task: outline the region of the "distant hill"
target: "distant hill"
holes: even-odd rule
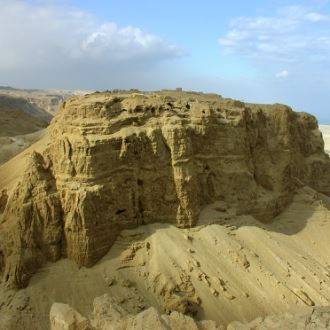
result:
[[[79,95],[89,93],[86,91],[50,90],[26,89],[20,89],[9,86],[0,86],[0,165],[7,161],[30,146],[37,141],[43,136],[45,127],[47,127],[53,117],[57,112],[63,101],[74,95]]]
[[[16,97],[0,94],[0,165],[13,157],[37,141],[42,135],[44,130],[49,124],[53,116],[51,114],[35,105],[30,103],[28,100],[21,97]]]
[[[0,90],[10,91],[14,91],[15,89],[15,88],[8,86],[0,86]]]
[[[15,88],[8,86],[0,86],[0,94],[16,97],[24,98],[30,103],[44,110],[53,115],[57,112],[62,102],[68,98],[74,95],[79,94],[85,94],[89,92],[85,91],[57,90],[49,90],[27,89],[21,89]]]
[[[40,108],[30,103],[26,99],[5,95],[0,95],[0,137],[22,135],[32,133],[47,127],[52,118],[52,115]]]
[[[73,95],[70,91],[54,91],[31,89],[19,89],[7,86],[0,86],[0,95],[5,95],[15,97],[22,98],[26,100],[31,104],[38,108],[42,109],[47,112],[51,114],[52,116],[56,113],[60,106],[63,101],[67,98]]]

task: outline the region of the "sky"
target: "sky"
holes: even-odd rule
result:
[[[152,90],[181,87],[186,90],[212,92],[249,102],[288,104],[297,111],[305,111],[316,115],[320,123],[330,124],[330,105],[328,101],[330,94],[330,1],[324,0],[295,1],[273,0],[268,1],[248,0],[217,1],[213,0],[193,1],[179,0],[120,0],[0,0],[0,84],[23,88],[42,88],[102,90],[120,88],[137,88],[143,90]]]

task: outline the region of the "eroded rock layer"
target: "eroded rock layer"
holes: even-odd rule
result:
[[[297,188],[307,184],[320,192],[330,195],[330,158],[324,151],[324,144],[315,118],[305,113],[296,113],[284,105],[253,105],[222,98],[217,95],[175,92],[141,93],[97,93],[82,97],[75,97],[65,103],[49,128],[50,143],[42,154],[33,154],[23,179],[10,196],[4,210],[0,227],[0,271],[4,280],[18,286],[25,286],[29,277],[45,260],[56,260],[62,256],[75,260],[80,265],[91,266],[107,253],[121,229],[154,222],[173,223],[180,227],[190,227],[196,224],[200,210],[205,205],[215,201],[223,201],[237,209],[239,214],[251,214],[261,221],[268,221],[281,212],[290,202]]]

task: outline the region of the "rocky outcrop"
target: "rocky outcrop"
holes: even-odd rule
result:
[[[65,304],[54,303],[50,311],[50,329],[53,330],[92,330],[89,320],[84,317],[76,311],[69,306]]]
[[[62,208],[56,188],[55,181],[45,163],[41,155],[37,153],[32,153],[29,165],[29,169],[25,174],[22,180],[18,185],[8,201],[5,211],[3,221],[0,225],[0,272],[6,282],[15,284],[21,287],[26,286],[31,275],[44,261],[56,261],[61,255],[61,244],[63,233]]]
[[[320,125],[320,129],[322,133],[325,144],[325,150],[330,156],[330,125]]]
[[[287,312],[279,316],[272,316],[260,317],[248,323],[232,322],[226,327],[219,325],[212,321],[196,321],[190,317],[177,312],[173,312],[166,315],[161,315],[156,309],[152,307],[135,315],[129,314],[111,298],[106,295],[95,299],[94,304],[94,312],[91,320],[86,319],[68,305],[60,304],[53,304],[50,315],[51,330],[110,330],[114,329],[131,330],[154,329],[171,330],[171,329],[208,330],[257,330],[288,329],[297,330],[320,329],[329,329],[330,317],[330,307],[325,307],[301,308],[295,311]]]
[[[111,93],[97,93],[82,97],[75,97],[65,103],[49,128],[50,144],[42,154],[34,154],[23,179],[9,199],[0,228],[0,253],[2,257],[1,270],[4,281],[20,286],[26,285],[28,278],[44,260],[56,260],[62,256],[75,260],[78,265],[91,266],[107,253],[121,229],[153,222],[166,222],[175,224],[180,227],[191,227],[197,223],[200,210],[205,205],[215,201],[222,201],[236,209],[238,214],[251,214],[261,221],[268,221],[281,212],[291,200],[297,187],[308,185],[320,192],[330,195],[330,161],[324,150],[324,144],[315,118],[305,113],[295,113],[289,107],[281,105],[260,106],[224,99],[217,95],[178,92],[172,92],[115,94]]]
[[[203,321],[197,322],[192,318],[177,312],[173,312],[168,315],[161,315],[155,308],[151,307],[135,315],[130,314],[124,309],[112,298],[107,295],[95,298],[93,315],[91,320],[86,319],[68,305],[55,303],[51,308],[50,315],[51,330],[128,330],[156,329],[167,330],[185,329],[194,330],[219,330],[224,328],[211,321]]]

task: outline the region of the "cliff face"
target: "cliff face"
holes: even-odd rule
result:
[[[80,265],[91,266],[106,254],[121,229],[153,222],[166,222],[175,224],[180,227],[191,227],[197,223],[199,212],[204,205],[219,200],[236,209],[238,214],[251,214],[261,221],[268,221],[281,212],[291,200],[297,187],[308,185],[321,192],[330,195],[330,161],[324,150],[324,144],[314,117],[304,113],[295,113],[288,107],[281,105],[253,105],[226,99],[213,95],[173,92],[160,92],[145,94],[121,94],[99,93],[73,98],[65,103],[49,128],[50,144],[42,154],[33,154],[23,180],[9,198],[0,223],[0,270],[4,280],[19,286],[26,286],[29,276],[46,260],[56,260],[63,255],[73,259]]]

